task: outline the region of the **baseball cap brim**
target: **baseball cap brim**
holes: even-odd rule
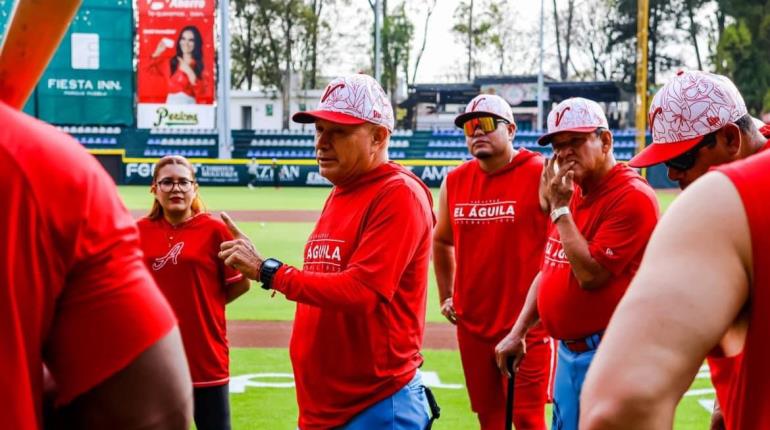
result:
[[[704,136],[697,136],[695,138],[673,143],[653,143],[629,160],[628,165],[637,168],[647,167],[665,162],[681,155],[694,147],[703,140]]]
[[[475,118],[482,117],[486,117],[490,116],[502,120],[509,121],[509,120],[497,114],[491,112],[479,111],[475,111],[473,112],[469,112],[458,115],[455,119],[454,122],[457,127],[462,128],[464,123],[469,120]]]
[[[553,132],[552,133],[548,133],[538,138],[537,143],[542,146],[545,146],[551,143],[551,138],[557,134],[565,132],[574,132],[585,133],[592,132],[601,127],[602,126],[590,126],[586,127],[577,127],[568,129],[564,129]]]
[[[294,122],[307,124],[308,123],[314,123],[320,119],[338,124],[349,125],[358,125],[367,122],[366,120],[347,114],[339,112],[319,110],[311,111],[298,112],[293,115],[292,119]]]

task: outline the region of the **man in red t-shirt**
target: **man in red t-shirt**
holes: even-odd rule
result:
[[[529,328],[540,318],[549,335],[559,340],[557,369],[554,384],[554,408],[552,429],[578,429],[579,398],[583,380],[616,305],[624,293],[640,262],[642,254],[658,218],[658,205],[654,191],[635,171],[615,161],[612,150],[612,139],[603,110],[596,102],[581,98],[572,98],[559,103],[548,116],[548,132],[538,140],[540,144],[552,143],[554,154],[543,173],[543,195],[551,214],[552,226],[545,249],[542,266],[530,289],[526,304],[511,332],[497,347],[498,365],[506,372],[504,364],[511,355],[518,363],[525,352],[523,341]]]
[[[424,429],[429,423],[428,405],[418,369],[423,360],[420,354],[424,329],[427,277],[433,221],[431,193],[420,180],[403,167],[388,161],[387,147],[394,124],[393,112],[388,97],[374,79],[365,75],[351,75],[333,80],[327,87],[316,110],[294,114],[294,121],[316,124],[315,148],[320,174],[335,184],[305,247],[303,269],[294,268],[274,259],[263,259],[244,235],[223,215],[237,239],[222,244],[220,258],[249,278],[260,280],[264,288],[278,291],[297,303],[290,352],[295,377],[301,429]]]
[[[770,130],[749,115],[742,96],[735,86],[727,77],[700,71],[680,72],[658,91],[652,101],[649,112],[652,135],[652,144],[630,160],[629,165],[636,167],[645,167],[663,162],[667,165],[670,178],[679,182],[680,187],[684,189],[715,166],[749,157],[770,147]],[[712,380],[717,392],[712,428],[720,429],[721,415],[718,399],[726,400],[726,392],[733,368],[739,365],[743,343],[746,333],[746,322],[744,318],[737,321],[726,334],[722,342],[707,357]],[[683,110],[699,109],[700,115],[683,115]],[[760,127],[769,135],[763,137]],[[692,91],[696,87],[700,91]]]
[[[614,315],[585,384],[581,422],[581,429],[652,429],[671,428],[677,403],[688,388],[707,354],[720,344],[726,331],[745,315],[747,327],[742,349],[743,356],[730,379],[722,409],[727,430],[766,429],[770,419],[770,347],[767,342],[770,337],[770,242],[770,206],[766,202],[770,183],[770,150],[719,168],[704,176],[683,192],[663,217],[651,240],[637,275]]]
[[[75,139],[0,103],[0,189],[5,203],[0,215],[0,388],[0,403],[3,407],[3,427],[15,429],[42,428],[44,387],[52,386],[59,410],[53,418],[75,428],[188,428],[192,412],[190,377],[174,315],[142,263],[137,226],[119,198],[111,178]]]
[[[482,94],[473,99],[454,123],[463,128],[470,153],[474,158],[451,171],[441,187],[437,222],[433,244],[434,265],[443,315],[457,326],[457,337],[472,409],[477,414],[481,429],[504,429],[506,422],[506,384],[495,363],[494,346],[509,332],[520,312],[532,280],[538,271],[547,231],[548,219],[540,204],[538,189],[543,166],[543,157],[525,149],[514,149],[512,145],[516,127],[510,105],[498,95]],[[527,356],[517,373],[513,419],[516,429],[546,429],[544,407],[547,401],[552,357],[551,341],[539,325],[529,332],[527,338]]]

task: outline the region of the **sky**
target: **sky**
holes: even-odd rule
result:
[[[447,71],[458,67],[462,70],[467,65],[461,61],[466,57],[459,52],[465,52],[466,48],[460,43],[456,41],[456,37],[451,31],[454,21],[454,12],[460,0],[438,0],[429,25],[429,32],[425,51],[418,70],[416,82],[440,82],[448,80]],[[516,15],[517,21],[525,23],[535,31],[539,22],[540,6],[538,0],[510,0],[511,8],[511,13]],[[415,25],[415,45],[421,44],[424,27],[424,13],[413,17]],[[415,46],[415,51],[420,47]]]
[[[438,0],[430,21],[425,51],[421,60],[416,79],[416,83],[466,82],[466,49],[451,30],[455,22],[453,14],[461,0]],[[333,48],[335,53],[324,69],[324,74],[331,76],[366,69],[370,64],[370,34],[373,16],[368,0],[350,0],[350,6],[342,9],[332,21],[335,31],[347,35],[349,41]],[[516,34],[508,47],[509,58],[505,68],[514,74],[536,74],[538,70],[538,37],[540,13],[540,2],[536,0],[507,0],[508,12],[499,18]],[[553,28],[553,0],[544,0],[545,18],[544,47],[545,51],[544,73],[552,77],[558,77],[558,63],[556,57],[556,46]],[[415,26],[412,59],[416,56],[422,42],[427,0],[406,0],[407,9],[412,22]],[[676,58],[683,51],[684,63],[673,68],[695,68],[694,55],[690,55],[691,46],[686,43],[667,47]],[[591,61],[574,47],[572,51],[573,60],[580,69],[586,69]],[[594,0],[576,0],[576,9],[590,8]],[[714,12],[706,7],[697,14],[701,22]],[[664,80],[677,70],[660,70],[658,80]],[[706,35],[699,37],[702,52],[706,51]],[[556,0],[560,10],[566,8],[566,0]],[[491,64],[486,73],[493,74],[495,69]],[[401,0],[389,0],[390,8]]]

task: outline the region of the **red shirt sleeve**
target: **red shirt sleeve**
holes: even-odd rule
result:
[[[367,291],[375,292],[381,300],[390,301],[393,297],[408,263],[413,257],[421,241],[429,219],[422,211],[423,206],[412,189],[399,184],[381,192],[377,200],[371,204],[359,242],[344,270],[337,273],[306,272],[293,268],[279,271],[274,279],[273,288],[283,293],[292,300],[321,307],[335,307],[340,306],[347,308],[370,304],[372,296]],[[357,291],[357,297],[350,296]]]
[[[657,208],[644,192],[633,190],[624,194],[623,198],[606,212],[610,215],[601,224],[596,235],[589,242],[589,250],[592,257],[607,270],[616,276],[622,273],[632,261],[639,258],[645,247],[657,222],[658,214]]]
[[[67,230],[74,231],[74,247],[66,282],[57,300],[57,310],[48,335],[44,351],[46,363],[59,387],[57,403],[64,404],[97,385],[127,365],[145,350],[167,334],[176,324],[173,313],[148,272],[141,258],[138,230],[132,218],[120,200],[110,178],[100,169],[93,169],[84,184],[78,184],[80,196],[74,197],[77,201],[58,199],[60,207],[51,209],[66,214],[63,218],[69,218]],[[78,216],[73,218],[72,206],[80,209]]]

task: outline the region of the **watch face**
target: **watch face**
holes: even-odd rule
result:
[[[282,263],[276,260],[271,258],[272,259],[268,259],[263,262],[263,266],[264,268],[270,270],[268,271],[273,271],[279,268],[282,264]]]

